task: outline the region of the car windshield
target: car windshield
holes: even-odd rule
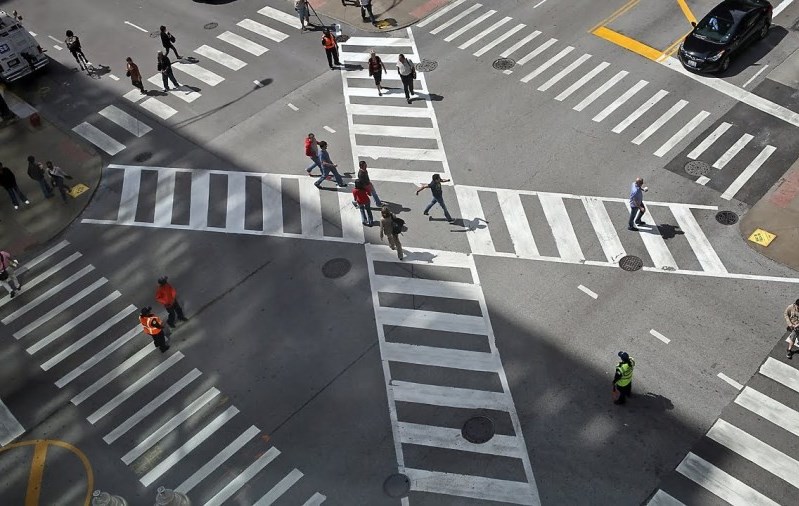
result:
[[[705,40],[709,40],[715,42],[727,42],[731,37],[734,31],[735,23],[732,16],[715,15],[711,15],[701,20],[694,30],[694,35]]]

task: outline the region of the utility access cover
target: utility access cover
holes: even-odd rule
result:
[[[492,64],[493,68],[497,70],[508,70],[515,66],[515,60],[508,58],[500,58],[495,60]]]
[[[704,162],[698,160],[694,160],[689,162],[685,166],[685,170],[689,175],[697,177],[702,176],[706,176],[710,172],[711,166]]]
[[[619,260],[619,264],[620,268],[626,271],[632,272],[637,271],[643,268],[643,263],[642,259],[636,256],[628,255],[623,257]]]
[[[726,225],[732,225],[738,222],[738,215],[731,211],[719,211],[715,216],[716,220],[721,224]]]

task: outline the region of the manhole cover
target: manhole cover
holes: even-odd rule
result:
[[[738,218],[737,214],[731,211],[719,211],[715,216],[716,220],[721,224],[726,225],[732,225],[738,222]]]
[[[410,489],[410,480],[405,474],[391,474],[384,482],[383,487],[386,494],[391,497],[395,498],[399,498],[407,496]]]
[[[416,70],[420,72],[429,72],[434,70],[437,68],[438,64],[436,61],[424,59],[416,64]]]
[[[135,156],[135,161],[138,162],[144,162],[148,160],[152,157],[152,153],[150,152],[144,152]]]
[[[209,30],[214,29],[218,27],[218,23],[216,22],[210,22],[204,25],[204,29]]]
[[[487,442],[494,436],[494,425],[492,420],[486,417],[479,416],[471,418],[464,423],[462,430],[462,436],[471,443],[480,444]]]
[[[641,258],[632,255],[628,255],[623,257],[619,260],[619,264],[620,268],[626,271],[631,271],[629,272],[640,270],[643,266],[643,262]]]
[[[495,60],[492,65],[494,69],[501,70],[508,70],[515,66],[515,60],[508,58],[500,58]]]
[[[350,37],[351,36],[345,35],[340,35],[336,37],[336,41],[342,43],[344,43],[348,41]]]
[[[322,268],[322,271],[325,277],[333,279],[342,277],[350,271],[351,267],[351,262],[344,258],[334,258],[325,263]]]
[[[706,176],[710,171],[711,166],[704,162],[695,160],[688,162],[685,166],[685,170],[689,175],[696,176]]]
[[[149,33],[150,38],[157,38],[160,36],[160,32],[154,31]]]

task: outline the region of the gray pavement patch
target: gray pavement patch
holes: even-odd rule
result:
[[[493,422],[490,418],[481,416],[471,418],[464,423],[461,433],[464,438],[471,443],[480,444],[486,443],[493,438],[495,430]]]
[[[399,498],[407,496],[410,490],[410,480],[406,475],[398,473],[390,475],[384,482],[383,489],[387,495],[394,498]]]
[[[708,163],[701,161],[697,160],[693,160],[685,164],[685,172],[692,176],[698,177],[701,176],[706,176],[710,171],[711,167]]]
[[[738,223],[738,215],[731,211],[719,211],[715,216],[716,221],[723,225],[732,225]]]
[[[350,271],[352,266],[351,262],[345,258],[335,258],[328,261],[323,265],[322,270],[325,277],[333,279],[342,277]]]
[[[631,272],[640,270],[643,266],[643,262],[641,258],[631,255],[626,255],[619,260],[619,265],[621,269]]]

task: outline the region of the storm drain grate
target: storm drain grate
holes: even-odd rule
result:
[[[471,418],[464,423],[462,430],[462,434],[463,438],[472,443],[477,444],[482,444],[488,441],[494,436],[495,431],[493,421],[489,418],[481,416]]]
[[[322,268],[323,275],[328,278],[334,279],[339,278],[345,275],[350,271],[352,266],[350,261],[345,258],[334,258],[325,263]]]
[[[135,156],[135,161],[140,163],[149,160],[152,156],[152,152],[142,152]]]
[[[508,70],[515,66],[515,60],[508,58],[500,58],[495,60],[492,64],[493,68],[499,70]]]
[[[621,269],[632,272],[637,271],[643,268],[643,263],[642,259],[636,256],[630,255],[622,257],[619,261],[619,265]]]
[[[716,221],[723,225],[732,225],[738,223],[738,216],[735,212],[729,211],[720,211],[715,215]]]
[[[420,72],[430,72],[436,69],[439,64],[435,61],[426,59],[422,59],[419,63],[416,64],[416,70]]]
[[[685,170],[689,175],[698,177],[701,176],[706,176],[710,172],[711,166],[705,162],[696,160],[688,162],[685,166]]]
[[[407,496],[410,489],[410,480],[406,475],[398,473],[390,475],[384,482],[383,487],[385,493],[392,498],[399,498]]]
[[[204,29],[209,30],[214,29],[218,27],[218,23],[216,22],[208,22],[210,23],[206,23],[203,27]]]

